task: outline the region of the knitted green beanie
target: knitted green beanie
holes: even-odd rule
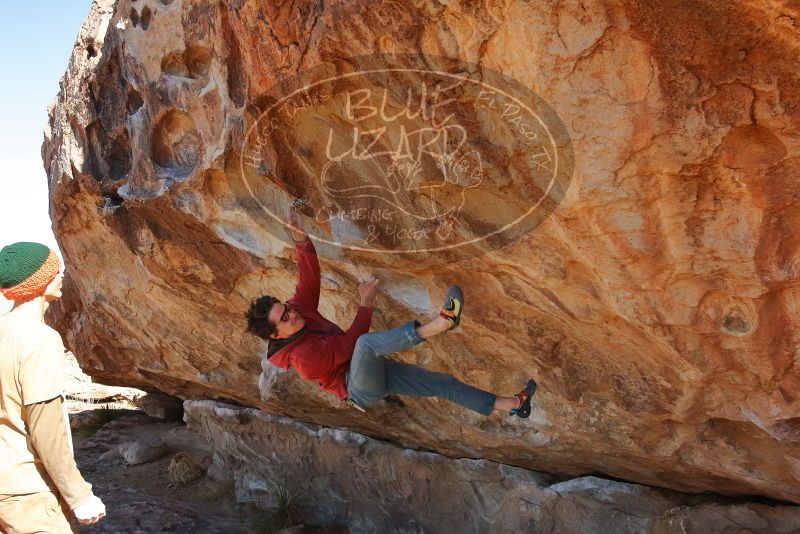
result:
[[[26,300],[43,293],[48,284],[55,278],[60,268],[60,261],[54,252],[43,244],[28,242],[18,242],[0,249],[0,291],[7,300]]]

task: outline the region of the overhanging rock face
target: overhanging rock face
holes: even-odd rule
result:
[[[796,532],[800,527],[800,513],[796,507],[750,503],[726,504],[704,497],[689,497],[674,492],[592,477],[558,481],[555,477],[485,460],[453,459],[429,452],[409,450],[344,429],[325,428],[213,401],[189,401],[185,403],[186,422],[215,448],[212,473],[224,480],[234,479],[238,499],[270,506],[274,498],[271,487],[282,486],[305,499],[304,522],[323,525],[334,523],[347,525],[349,532],[567,532],[665,533],[672,532],[723,533],[733,530],[769,534]]]
[[[70,277],[54,318],[87,372],[105,381],[158,389],[184,397],[222,397],[315,423],[348,428],[413,447],[572,475],[596,472],[673,489],[768,496],[800,503],[800,375],[797,364],[799,143],[797,3],[614,0],[492,3],[296,2],[279,6],[257,1],[97,1],[79,36],[47,129],[43,157],[50,181],[51,214]],[[263,293],[289,298],[296,276],[282,218],[285,202],[295,198],[323,258],[322,312],[343,326],[354,316],[357,282],[372,271],[384,280],[373,328],[381,329],[434,313],[449,282],[466,288],[468,305],[462,328],[400,357],[493,391],[512,394],[533,374],[541,386],[531,420],[476,416],[444,402],[403,398],[361,414],[338,404],[292,373],[266,373],[259,384],[261,344],[243,334],[243,314],[251,298]]]

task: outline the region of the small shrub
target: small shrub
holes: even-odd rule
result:
[[[271,534],[283,529],[301,523],[302,512],[306,502],[300,493],[290,488],[286,480],[269,484],[274,504],[268,509],[256,509],[253,513],[251,526],[256,534]]]
[[[130,409],[114,407],[110,405],[106,405],[92,411],[87,421],[80,426],[73,434],[74,438],[79,441],[87,439],[93,435],[106,424],[125,415],[132,413]]]
[[[175,488],[183,486],[202,477],[204,471],[192,458],[182,453],[177,453],[172,457],[168,467],[167,476],[170,482],[169,486]]]
[[[106,424],[130,413],[129,409],[112,406],[103,406],[98,409],[93,411],[91,417],[90,422],[96,425],[100,428]]]

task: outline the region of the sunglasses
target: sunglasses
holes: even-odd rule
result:
[[[280,318],[281,323],[282,322],[288,322],[289,318],[289,313],[291,309],[289,305],[288,304],[284,304],[284,311]]]

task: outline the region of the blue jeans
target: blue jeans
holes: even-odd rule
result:
[[[418,366],[386,359],[387,355],[406,350],[425,340],[417,334],[416,329],[420,324],[416,321],[411,322],[387,331],[363,334],[357,340],[347,376],[348,400],[361,407],[370,407],[389,394],[395,394],[415,396],[438,397],[454,402],[471,410],[489,416],[497,397],[493,394],[463,383],[448,374],[429,371]]]

